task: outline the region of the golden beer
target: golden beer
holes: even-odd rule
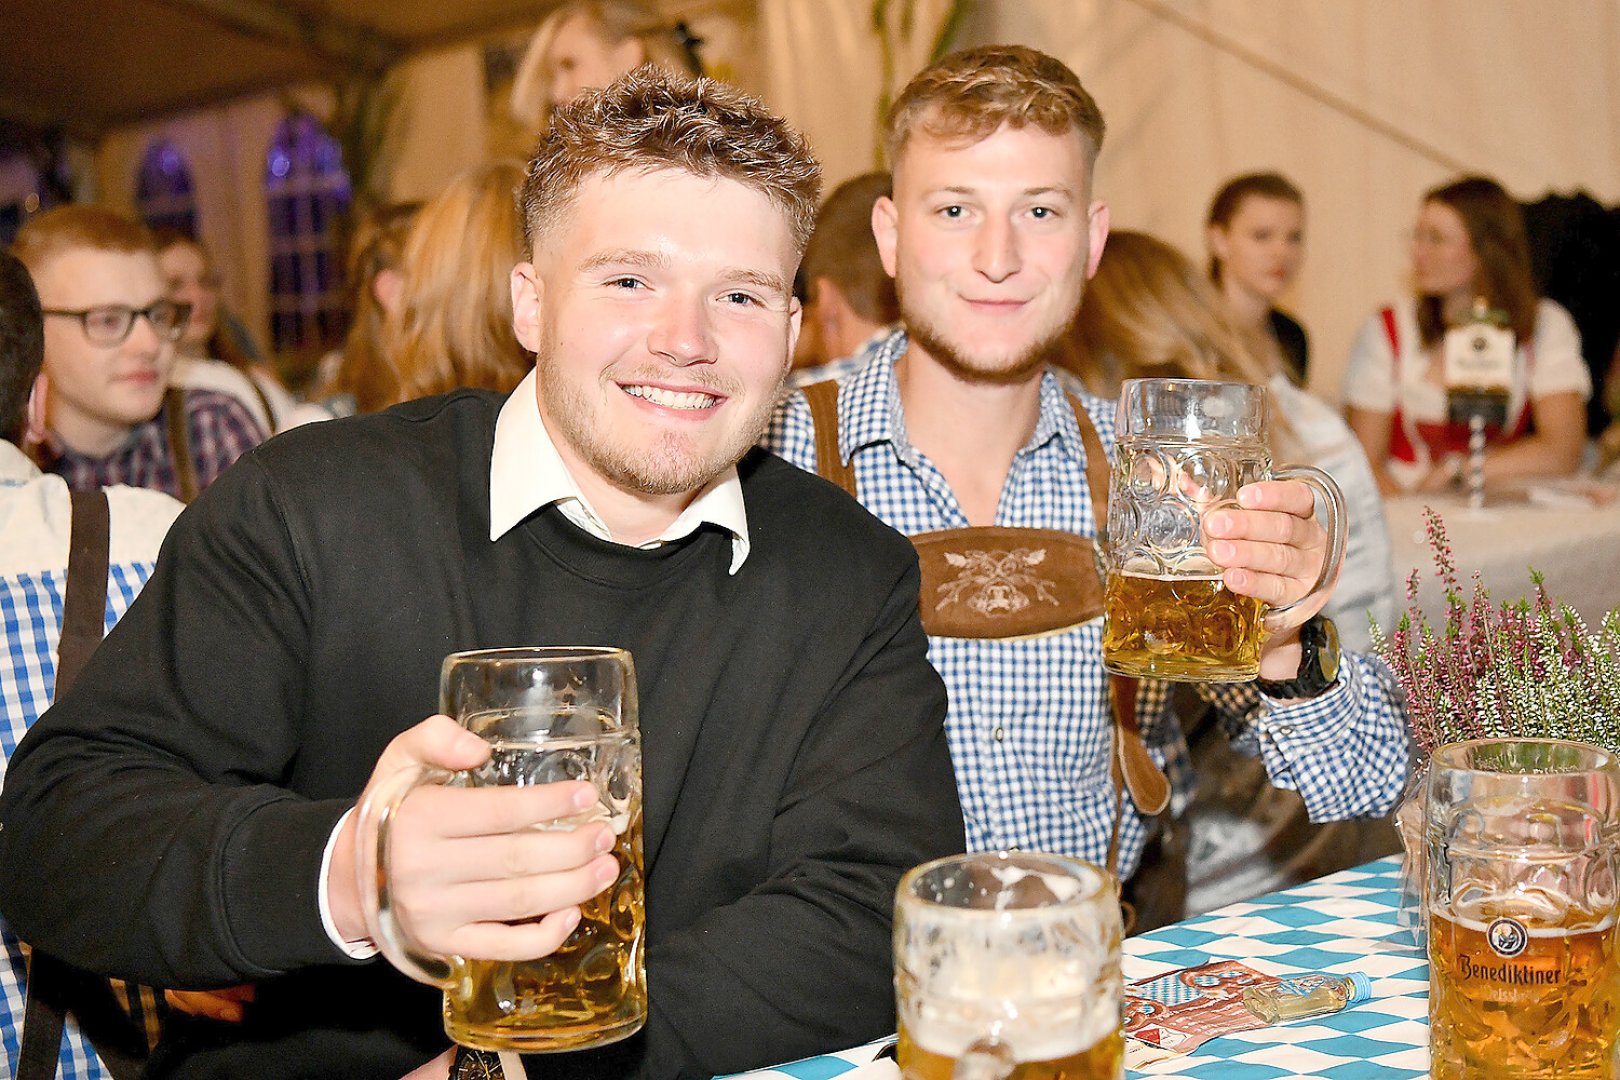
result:
[[[641,796],[637,788],[616,821],[605,805],[547,828],[571,828],[594,821],[612,821],[617,836],[614,851],[621,873],[612,886],[581,904],[580,924],[554,953],[538,959],[516,962],[466,959],[458,965],[456,984],[446,989],[444,1007],[445,1029],[454,1041],[479,1049],[545,1052],[607,1044],[635,1033],[646,1019],[647,1002],[644,956],[644,909]],[[567,744],[555,741],[547,745],[496,742],[482,774],[518,778],[555,765],[553,756]],[[577,750],[593,758],[592,772],[600,771],[628,742],[628,737],[610,733]]]
[[[1430,1007],[1432,1075],[1440,1080],[1556,1078],[1560,1080],[1610,1080],[1616,1076],[1616,1036],[1620,1026],[1620,968],[1616,954],[1616,926],[1612,916],[1583,918],[1573,910],[1563,927],[1542,926],[1502,905],[1478,918],[1460,919],[1432,911],[1428,933],[1431,974]]]
[[[1263,627],[1263,601],[1230,591],[1218,576],[1143,576],[1115,572],[1108,576],[1105,589],[1105,618],[1102,649],[1104,665],[1110,671],[1139,677],[1216,682],[1248,681],[1258,676]]]
[[[1038,1060],[1020,1060],[1007,1076],[1007,1080],[1115,1080],[1123,1075],[1123,1035],[1116,1029],[1090,1047],[1057,1054]],[[958,1065],[958,1056],[933,1052],[915,1042],[902,1022],[899,1033],[898,1058],[904,1080],[952,1080]]]

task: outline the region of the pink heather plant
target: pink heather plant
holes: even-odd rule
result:
[[[1442,519],[1431,507],[1425,511],[1427,535],[1448,602],[1444,631],[1432,628],[1416,603],[1419,575],[1415,569],[1407,580],[1408,609],[1390,636],[1373,625],[1374,647],[1393,670],[1406,696],[1413,741],[1427,754],[1446,742],[1489,737],[1548,737],[1590,742],[1620,752],[1620,608],[1607,614],[1595,636],[1573,609],[1548,597],[1542,575],[1532,569],[1533,599],[1493,605],[1476,571],[1472,578],[1471,600],[1465,604]]]

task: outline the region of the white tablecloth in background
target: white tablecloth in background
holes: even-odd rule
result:
[[[1460,497],[1403,495],[1386,500],[1385,509],[1397,578],[1402,584],[1415,567],[1422,575],[1418,602],[1434,626],[1444,625],[1445,599],[1425,535],[1423,507],[1433,505],[1445,523],[1459,579],[1467,593],[1472,587],[1469,575],[1478,570],[1494,601],[1511,601],[1530,594],[1530,568],[1543,572],[1550,594],[1573,608],[1594,627],[1605,612],[1620,606],[1620,503],[1598,508],[1554,508],[1526,502],[1490,501],[1482,511],[1471,511]]]

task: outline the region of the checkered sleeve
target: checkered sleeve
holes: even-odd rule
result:
[[[1254,737],[1273,783],[1300,791],[1313,822],[1379,816],[1390,811],[1399,797],[1406,774],[1409,746],[1403,703],[1392,673],[1378,658],[1346,651],[1342,656],[1339,684],[1316,698],[1283,706],[1266,698],[1253,723]]]
[[[242,404],[230,396],[210,391],[190,390],[186,394],[188,428],[199,487],[205,488],[244,453],[263,441],[265,436],[258,424]]]

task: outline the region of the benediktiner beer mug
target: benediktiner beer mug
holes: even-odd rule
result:
[[[1006,851],[952,856],[918,866],[905,875],[897,890],[894,936],[899,1035],[898,1062],[905,1080],[1035,1080],[1061,1076],[1073,1080],[1115,1080],[1124,1076],[1121,1024],[1121,921],[1114,878],[1095,866],[1062,856]]]
[[[1443,1080],[1606,1080],[1616,1077],[1620,1006],[1620,959],[1617,955],[1617,842],[1620,832],[1620,770],[1612,753],[1594,746],[1566,741],[1502,739],[1454,743],[1436,750],[1430,765],[1427,796],[1428,930],[1432,1075]]]
[[[444,1028],[455,1042],[481,1049],[533,1053],[576,1049],[619,1041],[640,1029],[646,1018],[641,762],[635,679],[630,654],[615,648],[490,649],[453,654],[445,659],[440,682],[441,711],[493,744],[485,766],[458,775],[431,769],[408,770],[379,786],[360,809],[364,819],[376,821],[376,850],[361,850],[361,887],[374,938],[387,958],[407,974],[444,989]],[[418,948],[400,924],[389,887],[390,825],[402,801],[419,785],[437,783],[471,787],[535,785],[566,780],[588,780],[598,788],[597,806],[538,828],[569,829],[595,821],[611,823],[621,875],[608,889],[581,905],[581,921],[557,952],[518,963],[431,955]]]
[[[1106,568],[1103,662],[1106,669],[1125,675],[1184,681],[1237,682],[1257,678],[1262,637],[1305,621],[1297,609],[1335,582],[1344,553],[1346,518],[1342,493],[1329,474],[1310,466],[1273,467],[1267,437],[1267,397],[1265,388],[1244,383],[1181,379],[1137,379],[1124,382],[1117,412],[1117,452],[1112,474],[1104,551]],[[1202,521],[1212,511],[1238,508],[1237,493],[1242,486],[1267,479],[1297,479],[1316,490],[1326,516],[1331,548],[1312,592],[1292,603],[1267,610],[1260,600],[1234,593],[1223,585],[1222,570],[1207,554]]]

